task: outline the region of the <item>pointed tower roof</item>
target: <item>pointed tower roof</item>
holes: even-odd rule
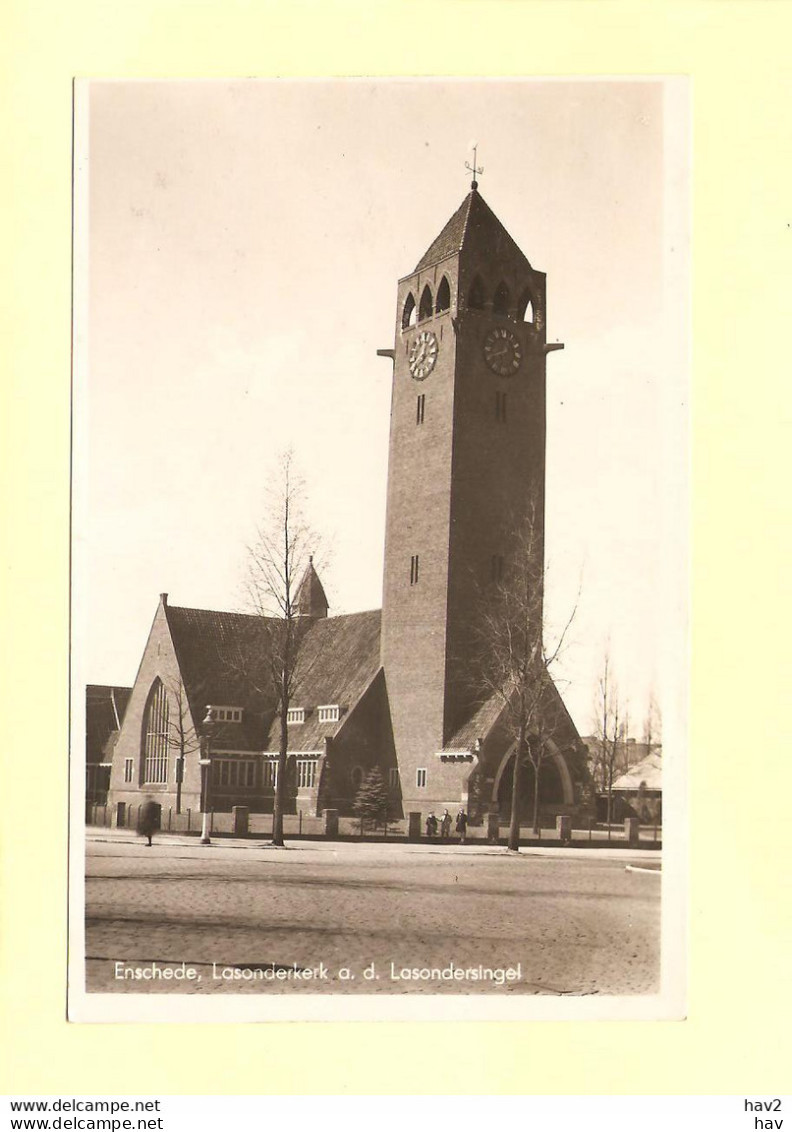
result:
[[[313,565],[313,556],[311,555],[297,593],[295,602],[298,616],[321,618],[327,617],[328,611],[328,604],[324,589]]]
[[[472,188],[459,207],[416,265],[415,272],[423,270],[454,254],[460,253],[467,245],[486,246],[500,249],[507,245],[512,252],[516,251],[528,263],[527,259],[476,188]]]

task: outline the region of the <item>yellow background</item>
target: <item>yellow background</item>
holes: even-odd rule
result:
[[[790,788],[788,603],[789,547],[789,327],[792,234],[790,12],[783,0],[745,2],[457,2],[243,3],[237,0],[37,3],[8,0],[0,15],[0,123],[4,150],[0,230],[3,259],[0,316],[0,493],[3,537],[0,607],[2,630],[2,930],[0,958],[4,1047],[0,1091],[17,1093],[482,1092],[775,1093],[789,1089],[790,926],[789,837]],[[691,842],[689,1016],[686,1022],[303,1024],[216,1026],[68,1025],[65,1020],[66,933],[71,77],[399,74],[537,75],[690,74],[693,81],[693,325]]]

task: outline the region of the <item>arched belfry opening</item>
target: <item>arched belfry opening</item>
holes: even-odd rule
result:
[[[450,309],[450,287],[447,276],[443,276],[437,292],[436,305],[436,312],[440,313]]]
[[[505,282],[501,281],[496,289],[493,300],[493,313],[504,316],[508,315],[509,311],[511,298],[509,289]]]
[[[403,308],[401,323],[402,329],[406,329],[415,325],[416,321],[416,303],[412,291],[408,295]]]
[[[433,302],[431,290],[427,283],[422,293],[419,308],[419,321],[432,317],[433,312]]]
[[[469,291],[467,304],[469,308],[474,309],[483,310],[486,302],[486,294],[483,282],[480,276],[476,275]]]
[[[535,323],[535,309],[533,300],[530,292],[527,288],[523,293],[520,299],[517,310],[517,316],[519,321],[532,325]]]

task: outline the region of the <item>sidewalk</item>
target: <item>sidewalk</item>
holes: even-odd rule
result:
[[[273,847],[265,836],[250,836],[246,838],[214,837],[210,846],[201,846],[199,837],[165,832],[155,835],[153,848],[182,847],[191,848],[201,853],[211,853],[217,850],[244,850],[277,854],[297,849],[327,853],[370,854],[384,851],[387,855],[414,854],[445,856],[513,856],[504,844],[492,844],[483,840],[462,845],[457,842],[442,843],[438,840],[413,842],[400,840],[384,841],[332,840],[287,836],[285,849]],[[596,848],[556,846],[520,846],[520,856],[573,858],[660,862],[662,857],[661,850],[632,848],[625,845],[611,845]],[[145,841],[131,830],[100,827],[86,827],[86,844],[128,844],[146,848]]]

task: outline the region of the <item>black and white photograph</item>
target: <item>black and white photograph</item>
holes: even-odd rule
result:
[[[688,88],[684,79],[636,78],[77,81],[74,99],[74,350],[72,470],[69,1018],[78,1021],[346,1018],[674,1018],[685,1014],[689,231]]]

